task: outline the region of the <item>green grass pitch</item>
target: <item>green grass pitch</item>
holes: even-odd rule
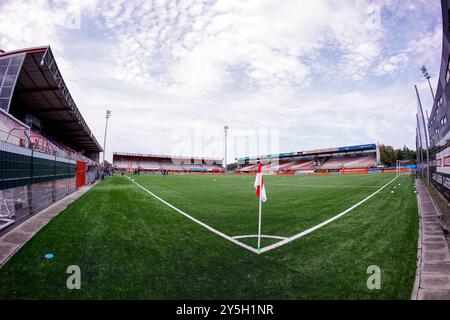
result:
[[[60,214],[23,247],[0,271],[0,299],[409,299],[413,285],[416,266],[418,227],[418,212],[413,180],[408,176],[401,176],[376,195],[341,218],[297,240],[259,255],[240,247],[186,218],[153,197],[124,177],[116,176],[103,181]],[[391,174],[292,176],[265,176],[268,200],[263,206],[263,234],[290,237],[316,225],[340,213],[370,195],[395,177]],[[229,236],[257,234],[258,214],[258,201],[253,188],[254,176],[222,175],[142,175],[132,177],[141,185],[181,210]],[[69,290],[66,286],[68,265],[78,265],[81,270],[81,290]],[[367,267],[375,264],[381,268],[381,290],[369,290],[366,284],[368,276]],[[263,238],[262,248],[280,240]],[[256,238],[239,240],[256,248]],[[51,261],[42,257],[47,251],[55,254]]]

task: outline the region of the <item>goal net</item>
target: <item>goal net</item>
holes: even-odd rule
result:
[[[402,174],[410,174],[411,172],[411,161],[409,160],[396,160],[396,175],[398,176]]]

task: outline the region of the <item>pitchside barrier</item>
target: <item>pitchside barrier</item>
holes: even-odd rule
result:
[[[11,224],[15,221],[28,215],[36,213],[42,210],[76,190],[76,161],[74,160],[48,154],[2,141],[0,141],[0,230]]]

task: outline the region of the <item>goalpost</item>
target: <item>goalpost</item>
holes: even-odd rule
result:
[[[410,169],[411,161],[409,160],[396,160],[396,176],[400,176],[402,174],[407,174],[411,172],[411,167]]]

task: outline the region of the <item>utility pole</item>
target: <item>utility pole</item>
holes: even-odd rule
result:
[[[227,169],[227,136],[228,128],[229,128],[226,124],[224,127],[224,170],[226,173]]]
[[[107,110],[106,113],[106,121],[104,137],[103,152],[103,165],[105,165],[105,161],[106,145],[106,139],[107,133],[108,121],[111,115],[111,110]]]

